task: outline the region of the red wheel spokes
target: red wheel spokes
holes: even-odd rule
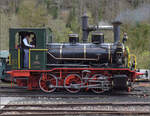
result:
[[[64,85],[67,91],[71,92],[72,93],[76,93],[80,91],[80,86],[75,85],[77,84],[81,84],[82,82],[82,81],[79,75],[75,74],[71,74],[69,75],[68,75],[64,81]],[[76,86],[78,88],[73,88]]]
[[[39,85],[42,91],[43,90],[45,92],[53,92],[56,88],[57,83],[57,79],[54,75],[50,74],[43,74],[39,81]]]

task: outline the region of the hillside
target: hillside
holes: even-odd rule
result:
[[[127,32],[129,38],[127,44],[130,48],[131,51],[137,55],[138,63],[138,67],[143,68],[150,68],[150,0],[0,0],[0,49],[8,49],[9,28],[14,27],[50,27],[53,31],[54,39],[59,42],[63,42],[68,40],[68,33],[72,32],[79,33],[81,39],[81,29],[80,27],[82,14],[86,11],[89,17],[90,24],[96,24],[103,23],[110,24],[114,20],[120,20],[124,23],[121,28],[121,39],[123,35],[123,32]],[[108,34],[110,35],[106,35],[108,39],[113,38],[112,34]]]

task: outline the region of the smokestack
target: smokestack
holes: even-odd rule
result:
[[[118,43],[120,39],[120,25],[123,24],[119,21],[115,21],[111,24],[113,24],[114,38],[114,43]]]
[[[82,17],[82,31],[83,31],[82,35],[83,33],[82,37],[83,43],[86,43],[88,39],[88,33],[89,35],[88,26],[88,17],[86,13],[84,13],[84,15]]]

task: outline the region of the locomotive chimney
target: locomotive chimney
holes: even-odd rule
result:
[[[82,35],[83,33],[82,37],[83,43],[86,43],[88,38],[89,31],[88,30],[89,26],[88,28],[88,17],[86,13],[84,13],[84,15],[82,17],[82,31],[83,31]]]
[[[123,24],[119,21],[115,21],[111,24],[113,24],[114,38],[114,43],[118,43],[120,39],[120,25]]]

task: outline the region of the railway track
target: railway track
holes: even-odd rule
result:
[[[122,115],[150,115],[150,110],[147,109],[150,109],[150,102],[133,102],[127,103],[129,102],[108,102],[94,103],[90,102],[92,103],[75,103],[51,104],[11,104],[5,105],[5,106],[0,112],[0,116],[15,116],[19,115],[24,116],[37,116],[60,115],[75,115],[84,114],[88,115],[101,114]],[[137,107],[140,110],[136,111]]]
[[[17,114],[4,114],[0,115],[1,116],[21,116],[19,115],[24,116],[43,116],[58,115],[81,115],[85,114],[86,115],[92,115],[96,114],[94,115],[101,114],[110,114],[111,116],[114,115],[148,115],[150,114],[149,110],[148,112],[143,111],[139,112],[141,111],[112,111],[102,110],[104,111],[100,110],[50,110],[46,111],[48,110],[17,110],[17,112],[20,111],[24,113],[19,114],[21,113]],[[27,113],[26,111],[27,111],[29,112]]]
[[[68,95],[66,94],[58,93],[54,94],[46,95],[48,94],[38,95],[24,94],[23,95],[15,93],[18,95],[13,94],[1,95],[0,96],[1,97],[23,97],[38,98],[42,97],[53,98],[91,98],[92,97],[93,98],[105,96],[106,95],[90,95],[84,94],[86,95],[82,94],[75,95],[69,94]],[[115,94],[111,94],[111,96],[150,96],[150,95],[146,94],[137,94],[133,93],[133,94],[119,93],[113,93]]]
[[[115,92],[117,91],[112,92],[108,92],[101,94],[95,94],[89,91],[90,92],[81,92],[77,94],[73,94],[62,91],[62,92],[46,93],[38,91],[26,91],[18,89],[11,90],[5,89],[7,90],[2,89],[4,90],[0,90],[0,97],[46,97],[57,98],[55,97],[60,98],[58,97],[63,98],[86,98],[103,96],[107,95],[108,96],[150,96],[150,92],[148,91],[144,92],[140,91],[126,92],[119,91]]]
[[[77,94],[73,94],[69,93],[64,90],[58,92],[50,93],[45,93],[39,90],[30,91],[24,88],[13,87],[13,88],[9,85],[4,85],[6,86],[2,85],[4,86],[0,86],[0,97],[44,97],[42,96],[54,98],[56,97],[67,98],[73,97],[71,98],[86,97],[97,97],[97,94],[95,94],[89,91],[88,92],[84,92],[84,91]],[[111,92],[107,92],[103,94],[98,94],[98,96],[108,95],[109,97],[109,95],[114,96],[150,96],[150,83],[138,83],[135,85],[135,89],[131,92],[124,92],[120,91],[114,92],[116,91]],[[141,89],[142,88],[144,89]]]

